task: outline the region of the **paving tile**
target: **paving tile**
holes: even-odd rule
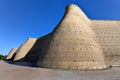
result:
[[[55,69],[39,68],[35,67],[23,66],[11,64],[3,62],[0,62],[0,80],[120,80],[120,67],[115,68],[115,67],[111,69],[107,70],[99,71],[64,71]]]

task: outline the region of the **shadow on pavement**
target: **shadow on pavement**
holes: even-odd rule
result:
[[[5,62],[13,65],[25,66],[28,67],[37,67],[36,64],[37,63],[29,62],[15,62],[11,61],[7,61]]]

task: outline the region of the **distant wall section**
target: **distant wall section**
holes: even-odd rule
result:
[[[22,44],[18,50],[14,59],[14,61],[18,61],[24,59],[24,58],[27,54],[31,48],[32,48],[35,43],[37,39],[33,38],[28,38],[28,39],[23,45]]]
[[[7,60],[11,60],[9,61],[13,60],[14,56],[15,56],[18,49],[16,48],[12,48],[8,54],[7,58],[5,59]]]
[[[107,65],[120,65],[120,21],[111,21],[107,20],[109,21],[105,20],[91,20],[92,24],[93,24],[92,28],[93,28],[96,35],[96,39],[97,37],[96,41],[99,42],[100,46],[102,47],[103,54],[104,54],[105,61]]]

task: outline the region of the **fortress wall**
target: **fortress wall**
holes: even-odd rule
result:
[[[54,29],[53,32],[56,30],[56,28],[59,29],[59,27],[62,27],[62,26],[60,26],[61,24],[68,25],[70,24],[71,25],[72,23],[71,23],[71,20],[69,20],[68,18],[72,18],[72,21],[75,23],[75,25],[79,26],[79,24],[83,27],[85,28],[82,28],[82,30],[86,31],[85,30],[88,30],[89,31],[89,29],[92,29],[92,28],[90,28],[88,29],[88,26],[90,26],[91,25],[91,23],[88,17],[84,13],[78,6],[76,6],[74,4],[69,5],[66,7],[66,10],[65,13],[61,21],[59,22],[59,24],[57,25],[57,27]],[[79,19],[80,20],[78,25],[78,21],[77,21]],[[74,24],[73,27],[75,27]],[[94,35],[93,33],[92,35]],[[73,15],[71,16],[71,15]],[[76,19],[76,18],[78,18]],[[75,7],[74,6],[75,6]],[[66,14],[67,14],[67,15]],[[71,23],[71,24],[70,23]],[[63,26],[64,27],[64,26]],[[91,30],[90,30],[91,31]]]
[[[83,19],[81,20],[87,23],[85,25],[89,24],[87,25],[91,24],[90,20],[87,16],[80,8],[80,6],[79,8],[76,4],[76,6],[73,4],[69,5],[66,7],[66,10],[65,17],[69,16],[69,13],[71,15],[72,14],[76,16],[81,19]],[[74,6],[75,6],[75,7],[74,8]],[[66,16],[66,14],[67,14],[67,15]]]
[[[28,38],[28,40],[22,45],[21,45],[16,54],[14,60],[15,61],[23,60],[26,55],[33,46],[35,43],[37,39],[33,38]]]
[[[50,32],[49,34],[48,34],[37,39],[34,45],[30,50],[26,56],[25,59],[25,61],[33,62],[37,62],[39,58],[40,55],[43,55],[41,57],[45,54],[41,54],[42,51],[44,47],[44,43],[45,44],[48,42],[46,41],[50,39],[49,38],[51,34]]]
[[[62,20],[54,30],[51,35],[51,39],[50,37],[49,40],[50,44],[44,45],[48,48],[44,47],[41,53],[43,53],[45,54],[44,58],[43,56],[41,61],[41,56],[38,61],[38,66],[54,68],[69,69],[73,70],[77,69],[84,70],[98,69],[102,69],[106,67],[104,61],[103,55],[100,47],[96,41],[95,40],[95,35],[91,27],[91,23],[81,11],[76,5],[70,5],[70,6],[66,8],[68,8],[66,13]]]
[[[15,50],[11,50],[8,56],[7,55],[7,59],[11,58],[14,53],[15,52],[16,54],[14,60],[15,61],[21,60],[23,59],[26,61],[36,62],[39,67],[45,67],[61,69],[78,70],[88,70],[101,69],[106,68],[106,65],[120,65],[120,40],[120,21],[108,20],[90,20],[78,6],[71,4],[73,5],[69,5],[66,9],[65,15],[64,16],[60,22],[52,32],[44,36],[37,39],[31,38],[28,39],[20,48],[15,51]]]
[[[97,41],[98,43],[99,41],[100,46],[102,46],[103,53],[105,58],[105,61],[107,65],[120,65],[120,21],[114,21],[100,20],[91,20],[92,24],[93,24],[92,28],[93,28],[96,35]]]
[[[8,54],[6,58],[6,60],[12,60],[13,57],[16,53],[18,49],[14,48],[12,48]]]

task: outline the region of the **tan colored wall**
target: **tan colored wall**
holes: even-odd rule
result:
[[[12,48],[8,54],[6,60],[12,60],[12,58],[16,53],[18,49],[14,48]]]
[[[25,58],[25,61],[36,62],[38,61],[40,55],[44,56],[44,54],[41,54],[42,50],[45,46],[43,45],[47,43],[47,39],[48,41],[51,34],[50,32],[49,34],[48,34],[37,39],[35,44],[34,45],[27,54]]]
[[[19,48],[14,60],[15,61],[25,58],[24,60],[27,61],[37,62],[37,65],[40,67],[58,68],[76,70],[86,70],[101,69],[106,68],[106,65],[120,65],[120,40],[120,21],[98,20],[90,20],[78,6],[74,5],[69,5],[66,9],[65,15],[57,26],[53,31],[53,32],[40,38],[36,39],[28,39],[28,41]]]
[[[24,58],[27,54],[31,48],[32,48],[35,43],[37,39],[33,38],[30,38],[22,45],[21,46],[18,50],[14,59],[14,61],[18,61],[24,59]]]
[[[109,65],[120,65],[120,21],[116,21],[104,20],[91,20],[92,24],[93,24],[92,28],[93,28],[96,35],[97,41],[97,43],[98,41],[101,47],[102,45],[102,50],[104,55],[106,64]]]
[[[45,54],[44,57],[41,58],[41,56],[39,57],[38,66],[53,68],[71,69],[72,70],[89,70],[98,69],[102,69],[106,67],[104,61],[103,55],[100,47],[96,41],[95,40],[95,35],[93,31],[90,27],[91,26],[91,22],[89,20],[83,13],[80,9],[80,8],[75,5],[70,5],[67,9],[65,15],[62,20],[55,29],[52,33],[52,34],[48,41],[51,43],[49,45],[45,45],[48,47],[44,47],[41,53],[43,53]]]

